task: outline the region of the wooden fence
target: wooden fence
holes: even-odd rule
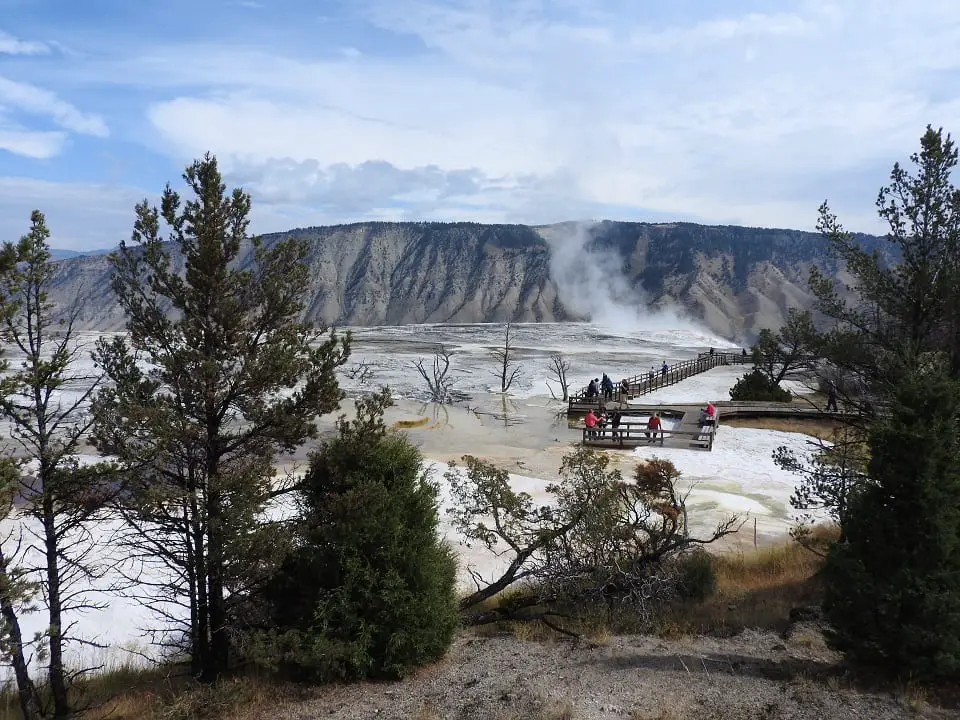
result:
[[[651,431],[644,425],[632,424],[634,425],[622,425],[615,429],[611,427],[582,429],[582,444],[597,447],[620,448],[631,448],[649,444],[653,435],[653,444],[659,443],[662,447],[665,439],[676,439],[690,438],[690,444],[712,451],[715,434],[715,426],[711,424],[695,429],[683,429]]]
[[[573,414],[584,413],[590,409],[597,409],[602,403],[624,403],[629,400],[675,384],[692,376],[721,365],[742,364],[750,362],[750,356],[742,353],[702,352],[695,358],[679,362],[668,368],[666,374],[661,370],[654,372],[651,378],[651,371],[626,378],[627,388],[624,392],[623,380],[616,384],[611,397],[606,398],[602,390],[595,397],[587,398],[587,387],[570,396],[568,403],[568,413]]]

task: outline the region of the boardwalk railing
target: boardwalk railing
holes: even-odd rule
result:
[[[663,445],[664,438],[690,438],[691,443],[712,451],[715,432],[715,425],[706,425],[694,430],[669,430],[651,431],[644,425],[622,425],[617,428],[613,428],[609,426],[602,428],[583,428],[582,433],[582,444],[590,446],[616,448],[638,447],[650,443],[652,434],[654,438],[652,442]]]
[[[665,373],[658,369],[652,376],[649,371],[626,379],[627,388],[624,393],[623,380],[617,383],[611,398],[605,399],[602,388],[595,397],[587,397],[587,387],[571,395],[568,402],[568,413],[586,412],[587,409],[600,407],[601,402],[610,402],[623,403],[629,400],[672,385],[692,376],[721,365],[743,364],[750,361],[750,356],[739,353],[703,352],[695,358],[676,363]]]

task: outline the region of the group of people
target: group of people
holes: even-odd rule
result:
[[[622,445],[623,435],[619,429],[622,421],[622,414],[618,409],[608,413],[601,408],[596,415],[591,408],[584,417],[584,421],[588,438],[597,438],[603,436],[603,430],[609,425],[612,430],[611,436],[613,440],[620,440]],[[657,411],[648,419],[644,433],[648,443],[656,442],[659,433],[662,445],[663,433],[661,419]]]
[[[612,400],[615,388],[614,382],[609,377],[606,373],[602,373],[602,379],[593,378],[587,386],[586,397],[589,401],[597,397],[602,394],[604,401]],[[620,392],[626,396],[629,392],[629,382],[624,378],[619,384]]]
[[[611,401],[615,391],[618,387],[620,394],[626,399],[629,395],[630,387],[628,379],[622,379],[619,384],[615,384],[607,374],[603,373],[601,378],[595,378],[590,381],[586,390],[586,399],[591,400],[601,395],[604,401]],[[660,371],[661,377],[665,379],[669,371],[669,366],[667,362],[663,362]],[[655,380],[657,372],[652,366],[648,374],[648,381],[651,383]]]

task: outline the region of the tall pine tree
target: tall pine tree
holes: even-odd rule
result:
[[[889,225],[890,256],[865,252],[823,204],[820,225],[831,249],[854,278],[849,299],[820,273],[812,272],[811,284],[820,312],[834,323],[822,343],[828,372],[837,382],[846,405],[862,411],[854,422],[868,439],[868,474],[850,497],[843,525],[844,540],[832,548],[827,559],[825,606],[836,644],[856,658],[929,678],[960,677],[960,447],[957,436],[960,420],[960,194],[950,181],[959,156],[951,137],[929,127],[921,139],[921,151],[911,156],[914,172],[895,164],[889,185],[881,190],[877,202],[878,213]]]
[[[316,435],[315,419],[338,408],[342,396],[334,372],[348,356],[348,340],[300,321],[309,280],[306,242],[290,238],[268,246],[248,236],[250,197],[238,188],[228,195],[215,158],[209,155],[189,166],[183,177],[194,197],[185,202],[167,185],[159,212],[145,201],[137,206],[132,248],[123,243],[113,258],[113,289],[127,317],[128,336],[99,342],[95,358],[112,383],[96,400],[94,439],[100,451],[117,456],[129,471],[123,512],[133,532],[129,546],[164,579],[143,600],[168,621],[180,621],[196,677],[214,682],[228,666],[232,632],[237,622],[230,611],[267,576],[272,553],[283,546],[284,532],[261,518],[278,491],[274,460]],[[161,218],[169,229],[169,243],[161,237]]]
[[[825,611],[832,625],[835,644],[855,659],[921,678],[935,679],[960,677],[960,445],[960,384],[935,368],[927,371],[909,370],[892,397],[891,415],[873,426],[870,442],[869,482],[853,495],[844,525],[846,540],[831,547],[824,572],[826,584]]]

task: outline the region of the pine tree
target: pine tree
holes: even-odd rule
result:
[[[273,653],[282,648],[282,661],[288,670],[313,679],[401,677],[413,668],[441,658],[453,638],[459,619],[456,600],[456,561],[452,550],[438,535],[438,489],[424,472],[422,454],[405,436],[388,431],[382,423],[382,411],[389,403],[389,393],[385,392],[358,400],[356,421],[340,420],[338,436],[325,443],[312,459],[303,488],[304,511],[302,540],[268,588],[273,620],[281,635]]]
[[[336,409],[342,396],[334,372],[348,356],[348,340],[301,322],[308,282],[305,242],[290,238],[268,246],[248,235],[250,197],[238,188],[228,195],[215,158],[208,155],[189,166],[183,177],[194,198],[185,202],[167,185],[159,211],[144,201],[137,206],[133,241],[141,247],[122,245],[112,257],[114,292],[127,317],[128,337],[100,341],[95,358],[112,382],[96,401],[94,439],[100,452],[116,455],[129,471],[123,511],[133,533],[127,545],[146,563],[165,574],[161,589],[143,600],[184,632],[195,675],[214,682],[228,666],[231,636],[237,625],[231,609],[259,587],[287,536],[280,525],[261,522],[262,514],[279,491],[273,464],[279,453],[293,450],[316,435],[315,418]],[[169,243],[161,239],[161,218],[170,229]]]
[[[960,384],[937,371],[908,371],[892,400],[891,415],[874,426],[871,437],[870,482],[852,497],[845,524],[846,540],[831,547],[824,573],[826,584],[825,611],[832,624],[834,643],[855,659],[925,679],[960,678],[960,464]]]
[[[9,422],[16,452],[19,456],[15,485],[7,489],[20,500],[22,521],[35,520],[35,526],[21,525],[22,533],[35,536],[43,562],[13,567],[14,558],[3,557],[3,581],[11,590],[26,580],[42,587],[48,626],[42,638],[47,659],[47,676],[53,709],[40,708],[43,717],[70,718],[76,709],[69,698],[71,682],[77,675],[66,667],[64,655],[68,642],[81,640],[70,635],[70,615],[104,606],[80,586],[101,575],[86,524],[101,507],[106,498],[96,480],[98,468],[80,468],[74,455],[92,422],[87,404],[102,378],[77,369],[76,362],[84,352],[73,328],[82,303],[81,297],[65,308],[56,308],[47,296],[53,277],[48,241],[50,235],[42,212],[32,212],[30,231],[17,243],[4,244],[0,276],[0,336],[22,356],[15,369],[0,380],[0,417]],[[9,630],[16,632],[12,601],[2,606]],[[71,386],[84,388],[75,394],[62,392]]]

